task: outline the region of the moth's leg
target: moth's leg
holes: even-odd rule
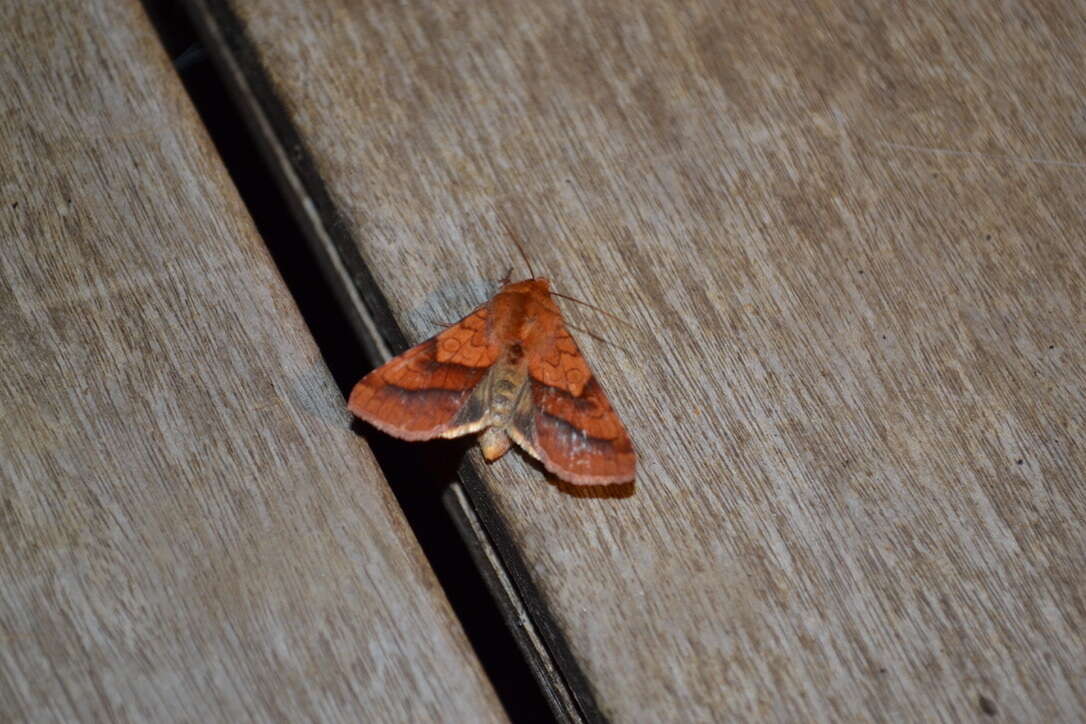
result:
[[[536,416],[538,412],[535,403],[532,390],[533,384],[526,375],[525,383],[519,392],[514,405],[512,414],[507,423],[506,428],[507,433],[517,445],[530,455],[538,460],[543,459],[536,440]]]

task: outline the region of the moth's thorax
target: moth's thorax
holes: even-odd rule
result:
[[[554,331],[554,320],[559,311],[550,294],[548,279],[536,278],[508,284],[501,288],[489,304],[488,314],[489,331],[492,339],[503,349],[506,362],[513,365],[522,365],[525,359],[549,343]]]

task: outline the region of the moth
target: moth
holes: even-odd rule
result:
[[[352,413],[387,434],[410,441],[456,437],[481,432],[479,440],[485,459],[496,461],[515,443],[558,477],[573,484],[595,486],[630,482],[635,476],[636,454],[627,432],[568,331],[546,279],[536,277],[517,282],[504,281],[496,295],[456,323],[366,375],[354,386],[347,405]]]

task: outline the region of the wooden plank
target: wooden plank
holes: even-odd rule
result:
[[[1086,406],[1083,350],[1086,158],[1081,118],[1086,40],[1080,5],[1008,3],[811,5],[802,9],[649,2],[610,4],[573,0],[455,6],[325,3],[318,8],[234,0],[239,47],[253,51],[345,225],[330,253],[363,258],[409,339],[420,340],[484,300],[508,266],[522,267],[497,218],[505,217],[527,243],[532,261],[568,293],[615,308],[638,328],[634,332],[571,307],[573,323],[604,330],[615,346],[580,340],[643,452],[637,493],[624,499],[572,497],[515,457],[478,469],[489,499],[550,614],[552,646],[566,642],[604,715],[619,720],[963,720],[997,714],[1020,721],[1076,720],[1086,716],[1086,590],[1082,584]]]
[[[72,2],[5,8],[0,120],[0,237],[0,498],[0,717],[7,721],[504,720],[504,713],[368,449],[351,430],[342,399],[166,58],[138,2]]]

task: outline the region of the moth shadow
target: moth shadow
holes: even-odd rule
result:
[[[456,478],[462,461],[474,442],[473,438],[437,439],[421,442],[404,441],[385,434],[356,418],[352,423],[352,430],[365,440],[377,459],[390,484],[399,493],[406,492],[404,486],[417,492],[429,491],[432,495],[438,493]]]
[[[576,498],[587,499],[625,499],[633,496],[636,488],[634,480],[626,483],[603,485],[580,485],[571,483],[560,478],[547,470],[540,462],[517,447],[516,452],[530,466],[539,471],[548,483],[556,488],[561,492]]]

